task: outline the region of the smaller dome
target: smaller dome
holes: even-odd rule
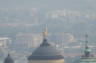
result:
[[[78,61],[75,62],[78,63],[96,63],[96,56],[95,58],[93,54],[91,54],[91,49],[89,48],[87,39],[88,35],[86,35],[85,38],[86,38],[85,47],[84,53]]]
[[[91,56],[90,52],[91,54],[91,49],[87,46],[86,46],[84,51],[84,55],[82,56],[89,57]]]
[[[14,61],[11,57],[9,53],[8,56],[5,58],[4,63],[14,63]]]
[[[85,51],[85,53],[89,52],[90,54],[91,50],[92,49],[87,48],[89,49],[85,49],[84,53]]]

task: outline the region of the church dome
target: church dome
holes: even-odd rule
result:
[[[14,61],[11,57],[9,53],[8,56],[5,58],[4,63],[14,63]]]
[[[52,46],[51,44],[47,42],[47,39],[44,39],[42,44],[35,50],[31,56],[29,56],[28,60],[48,60],[52,59],[50,60],[55,59],[64,59],[63,55],[61,54],[60,50],[57,50],[57,48]]]

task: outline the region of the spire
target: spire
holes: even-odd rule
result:
[[[42,42],[41,46],[49,46],[50,45],[47,41],[48,32],[47,25],[46,26],[44,29],[43,34],[43,44]]]
[[[85,49],[88,48],[88,36],[89,35],[85,34]]]
[[[48,34],[47,24],[45,28],[44,27],[43,35],[43,39],[47,38]]]
[[[84,54],[85,52],[85,57],[89,57],[90,55],[90,51],[91,51],[88,46],[88,35],[86,33],[85,38],[85,49]]]

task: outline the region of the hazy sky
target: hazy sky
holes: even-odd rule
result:
[[[96,8],[95,6],[96,6],[95,2],[96,4],[96,0],[0,0],[0,8],[33,8],[31,7],[40,8]]]
[[[56,32],[58,27],[59,30],[63,31],[63,28],[66,32],[66,30],[69,31],[71,30],[71,32],[78,35],[76,32],[79,32],[81,34],[80,30],[81,31],[83,32],[87,31],[85,30],[86,28],[88,32],[90,28],[90,33],[92,33],[92,35],[93,35],[92,31],[93,32],[95,33],[96,27],[95,28],[96,22],[95,24],[96,20],[94,20],[92,21],[91,19],[88,21],[89,20],[84,17],[88,16],[90,18],[90,15],[92,19],[93,17],[94,19],[94,15],[96,18],[96,0],[0,0],[0,8],[10,8],[8,9],[13,8],[37,8],[37,10],[40,9],[44,9],[44,11],[41,10],[40,13],[41,13],[45,13],[43,17],[43,18],[41,17],[42,15],[40,14],[40,16],[38,16],[43,19],[39,20],[45,23],[49,23],[50,25],[50,22],[52,26],[50,26],[50,29],[53,25],[52,31],[55,27]],[[50,19],[50,17],[48,21],[44,17],[45,16],[47,12],[43,12],[46,10],[48,10],[49,13],[50,11],[50,9],[55,12],[57,10],[63,10],[61,9],[66,10],[70,11],[69,12],[68,14],[71,12],[73,12],[73,16],[75,11],[78,11],[79,12],[81,16],[79,17],[82,17],[78,20],[79,19],[75,20],[73,19],[75,18],[72,18],[73,20],[70,19],[70,23],[67,23],[67,22],[66,18],[65,20],[61,20],[61,24],[58,18],[57,22],[54,20],[55,21],[51,21],[53,20],[49,21]],[[13,10],[13,14],[10,10],[8,13],[9,13],[9,18],[10,16],[15,17],[12,15],[15,15]],[[55,26],[55,25],[52,24],[56,23],[59,25],[57,26],[56,24],[57,28]],[[87,14],[86,10],[87,11],[89,12],[89,11],[92,13]],[[8,17],[6,14],[4,16],[5,18]],[[22,14],[21,12],[17,14],[18,17],[20,13]],[[23,18],[25,17],[21,15]],[[22,18],[20,18],[21,20],[22,22]],[[69,16],[68,16],[69,18],[71,17]],[[85,13],[84,15],[82,14]],[[14,17],[13,19],[15,20]],[[81,24],[84,23],[83,25]],[[81,20],[82,18],[82,22]],[[95,34],[94,37],[95,36],[96,36]],[[67,25],[68,24],[70,25]],[[62,27],[62,30],[61,29]]]

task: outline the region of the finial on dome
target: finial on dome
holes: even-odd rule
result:
[[[88,34],[85,34],[85,48],[89,47],[88,46]]]
[[[8,54],[8,58],[10,56],[9,52]]]
[[[44,39],[48,36],[48,32],[47,23],[46,26],[44,29],[43,33],[43,37]]]
[[[44,27],[43,36],[43,44],[42,42],[41,46],[49,46],[50,45],[47,41],[48,32],[47,23],[45,29]]]

